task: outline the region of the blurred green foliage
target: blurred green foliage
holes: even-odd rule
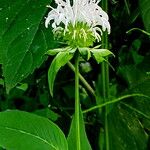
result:
[[[68,134],[72,116],[74,109],[74,74],[68,66],[64,66],[58,73],[54,87],[54,94],[51,98],[48,83],[48,70],[53,58],[53,56],[47,58],[44,54],[48,49],[60,47],[61,43],[54,40],[51,29],[45,29],[43,19],[47,12],[46,4],[49,4],[49,0],[37,1],[30,0],[25,2],[21,0],[16,1],[14,0],[1,0],[0,3],[0,84],[0,110],[17,109],[35,113],[45,117],[55,122],[64,132],[67,137]],[[115,54],[115,58],[110,58],[110,63],[113,67],[110,67],[110,96],[112,99],[126,94],[139,93],[150,96],[150,40],[148,36],[139,31],[133,31],[127,34],[126,32],[133,28],[139,28],[150,32],[150,0],[109,0],[109,14],[111,26],[111,33],[109,37],[109,44],[111,51]],[[146,98],[134,97],[111,105],[108,116],[109,126],[110,150],[150,150],[150,100]],[[93,150],[96,150],[100,148],[106,149],[103,142],[104,136],[104,122],[103,111],[99,110],[99,111],[96,110],[83,115],[86,126],[87,135]],[[85,78],[96,91],[97,97],[102,104],[103,100],[101,97],[101,77],[100,66],[91,58],[88,65],[83,64],[84,60],[81,62],[80,69]],[[80,85],[80,96],[82,109],[87,109],[96,105],[96,101],[92,94],[88,92],[82,83]]]

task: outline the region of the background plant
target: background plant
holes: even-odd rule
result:
[[[50,2],[46,0],[42,1],[34,1],[30,0],[25,2],[21,0],[16,1],[8,1],[0,0],[0,52],[1,72],[0,107],[2,111],[9,109],[18,109],[38,114],[50,119],[56,123],[62,129],[66,136],[68,135],[71,117],[74,111],[74,73],[65,65],[59,72],[56,79],[53,99],[50,95],[47,80],[47,72],[53,57],[48,58],[42,55],[48,50],[57,47],[61,44],[57,41],[54,41],[53,36],[50,30],[46,30],[44,26],[44,20],[43,18],[46,14],[47,9],[45,6]],[[114,69],[110,69],[110,87],[109,91],[110,99],[114,100],[122,95],[137,93],[143,94],[149,96],[150,91],[149,87],[150,83],[149,72],[149,37],[142,32],[134,30],[126,35],[126,32],[132,28],[139,28],[149,32],[149,9],[150,5],[148,0],[134,1],[124,0],[126,1],[108,1],[109,6],[108,10],[112,28],[112,32],[109,38],[109,45],[116,57],[111,59],[110,62]],[[149,99],[145,97],[130,97],[119,102],[108,105],[108,123],[109,145],[109,149],[113,149],[117,150],[123,149],[127,150],[132,149],[137,149],[142,150],[149,149],[149,126],[150,124]],[[81,103],[84,110],[96,105],[100,105],[104,103],[102,98],[101,87],[102,83],[101,76],[102,76],[100,67],[92,58],[88,62],[82,61],[80,67],[81,73],[95,90],[97,95],[96,100],[90,92],[85,90],[85,86],[81,82],[80,91]],[[96,110],[84,114],[84,119],[86,126],[86,130],[92,149],[98,149],[98,147],[105,150],[104,137],[104,124],[105,120],[103,110],[99,109],[94,109]],[[2,130],[7,123],[3,121],[3,117],[7,117],[9,123],[10,121],[9,112],[0,113],[1,121],[0,125]],[[28,117],[22,120],[24,126],[28,127],[30,123],[28,113]],[[10,118],[14,118],[19,115],[19,112],[13,111],[14,115]],[[22,139],[18,140],[17,136],[14,136],[18,141],[13,143],[23,143]],[[9,139],[10,135],[7,131],[5,136]],[[42,122],[41,118],[34,117],[34,120],[38,119]],[[7,93],[5,92],[4,81],[4,77]],[[63,134],[61,138],[65,140]],[[56,145],[60,145],[60,140]],[[17,125],[15,124],[14,125],[17,130]],[[15,122],[15,118],[11,121]],[[28,129],[29,134],[31,129]],[[47,119],[46,122],[50,123]]]

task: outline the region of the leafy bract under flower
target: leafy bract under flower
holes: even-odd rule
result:
[[[64,37],[63,38],[66,42],[69,45],[75,48],[76,47],[88,47],[92,45],[95,40],[95,39],[91,30],[90,30],[88,25],[82,22],[79,22],[77,23],[73,26],[70,22],[68,26],[68,31],[66,32]]]
[[[109,34],[110,32],[110,26],[107,13],[103,11],[101,7],[97,4],[101,1],[99,0],[73,0],[73,4],[71,6],[70,1],[71,0],[55,0],[56,4],[57,4],[57,8],[53,8],[49,6],[52,10],[49,12],[45,22],[45,25],[47,28],[51,21],[52,21],[53,32],[59,34],[57,33],[61,33],[62,36],[69,46],[74,47],[87,47],[92,45],[95,40],[100,41],[101,39],[102,31],[106,31],[106,29]]]

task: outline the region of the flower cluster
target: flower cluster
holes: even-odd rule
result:
[[[95,40],[100,41],[101,39],[102,31],[106,31],[106,29],[109,34],[110,32],[110,26],[107,13],[103,11],[101,7],[97,4],[101,1],[99,0],[73,0],[73,4],[71,6],[70,0],[55,0],[56,5],[57,3],[57,8],[52,8],[54,7],[49,6],[52,10],[49,12],[45,22],[45,25],[47,28],[51,21],[53,21],[52,24],[53,32],[56,33],[63,33],[63,36],[68,45],[75,47],[87,47],[92,45]]]

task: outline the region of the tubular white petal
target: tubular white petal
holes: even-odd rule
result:
[[[111,27],[110,29],[109,19],[107,13],[103,11],[101,7],[97,4],[102,0],[73,0],[73,4],[71,7],[70,0],[55,0],[56,5],[57,3],[57,8],[55,8],[55,9],[50,6],[47,6],[53,9],[49,12],[45,22],[46,29],[47,28],[50,22],[53,21],[52,26],[55,29],[53,30],[57,29],[62,23],[64,26],[64,33],[67,32],[68,24],[71,23],[74,27],[76,23],[81,22],[87,24],[93,33],[94,37],[99,41],[101,39],[100,35],[102,35],[102,29],[104,32],[107,28],[108,33],[110,33]],[[74,32],[73,39],[75,36],[76,32]],[[85,33],[84,34],[85,36]]]

